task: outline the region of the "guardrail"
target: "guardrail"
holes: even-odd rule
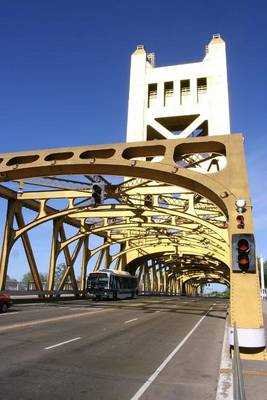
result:
[[[173,296],[171,297],[178,296],[176,297],[182,296],[181,294],[177,293],[163,292],[149,291],[145,291],[139,290],[138,293],[139,295],[146,296]]]
[[[38,297],[47,296],[52,296],[56,297],[60,295],[82,295],[86,294],[86,291],[82,291],[80,290],[76,291],[72,290],[65,290],[61,291],[53,290],[52,291],[46,290],[42,291],[32,290],[4,290],[3,293],[8,293],[12,296],[26,296],[24,297],[31,296],[40,296]]]
[[[236,400],[246,400],[242,370],[240,356],[237,331],[235,323],[234,325],[234,347],[233,368],[233,399]]]
[[[56,297],[62,295],[86,295],[88,291],[84,290],[80,290],[74,291],[73,289],[69,290],[65,289],[65,290],[58,291],[60,290],[45,290],[41,291],[35,290],[5,290],[1,292],[5,293],[9,293],[12,296],[38,296],[40,297],[45,296],[49,296]],[[178,297],[183,296],[183,294],[166,292],[141,291],[137,293],[142,296],[163,296]]]

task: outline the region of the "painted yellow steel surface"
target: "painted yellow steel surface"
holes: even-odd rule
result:
[[[35,287],[39,291],[44,291],[28,232],[49,221],[53,222],[46,290],[62,290],[67,283],[77,295],[85,289],[89,263],[94,262],[94,271],[104,267],[125,270],[137,274],[141,291],[196,295],[203,283],[216,282],[231,286],[230,313],[230,325],[235,324],[241,329],[261,329],[263,322],[258,280],[258,273],[233,273],[231,263],[231,238],[233,234],[253,234],[252,210],[246,172],[242,134],[171,140],[163,140],[35,151],[19,153],[0,154],[0,194],[8,203],[2,246],[0,270],[0,289],[4,291],[8,270],[9,256],[13,246],[18,240],[22,241]],[[103,185],[105,200],[96,205],[92,201],[93,184],[99,181]],[[55,275],[57,260],[62,252],[66,266],[59,282],[55,286]],[[246,200],[246,208],[242,215],[244,222],[241,227],[237,222],[238,213],[236,203],[238,199]],[[264,348],[249,350],[249,357],[259,359],[266,357]],[[81,270],[79,283],[75,275],[74,265],[81,253]],[[25,221],[23,213],[28,208],[36,213],[31,220]],[[50,200],[64,202],[57,207],[48,205]],[[65,231],[68,224],[75,231],[70,234]],[[101,243],[93,247],[93,238],[98,238]]]

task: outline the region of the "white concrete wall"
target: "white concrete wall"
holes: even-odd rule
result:
[[[128,114],[127,137],[127,142],[143,140],[147,140],[147,126],[149,125],[160,134],[154,137],[171,138],[186,137],[190,135],[203,121],[207,120],[209,129],[208,134],[211,135],[230,134],[227,73],[225,43],[220,37],[213,37],[208,46],[208,51],[203,61],[199,62],[163,67],[153,67],[147,60],[147,54],[144,48],[138,49],[133,53],[131,63],[129,101]],[[179,136],[175,135],[156,121],[157,118],[170,117],[183,117],[181,116],[194,115],[199,116],[192,126],[187,126]],[[157,98],[152,100],[148,107],[148,88],[149,84],[157,84]],[[190,80],[190,93],[181,97],[180,88],[180,80]],[[207,93],[197,92],[197,78],[207,78]],[[164,101],[164,82],[173,82],[173,95]]]

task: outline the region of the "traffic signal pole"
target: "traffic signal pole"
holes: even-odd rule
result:
[[[265,288],[264,271],[264,266],[263,257],[261,257],[259,258],[260,266],[261,282],[261,287],[262,299],[265,293]]]

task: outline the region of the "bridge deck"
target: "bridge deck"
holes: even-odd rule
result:
[[[25,400],[34,398],[45,399],[52,393],[54,398],[67,400],[85,398],[114,400],[159,399],[215,399],[220,364],[221,348],[225,324],[226,302],[221,300],[179,297],[149,298],[140,297],[134,300],[115,302],[96,302],[81,300],[74,302],[62,301],[55,304],[16,305],[6,314],[2,314],[0,327],[1,341],[0,345],[1,359],[0,373],[1,391],[5,400],[9,400],[22,396]],[[160,373],[151,380],[140,398],[136,394],[160,366]],[[200,324],[196,324],[205,316]],[[166,361],[171,353],[170,361]]]

